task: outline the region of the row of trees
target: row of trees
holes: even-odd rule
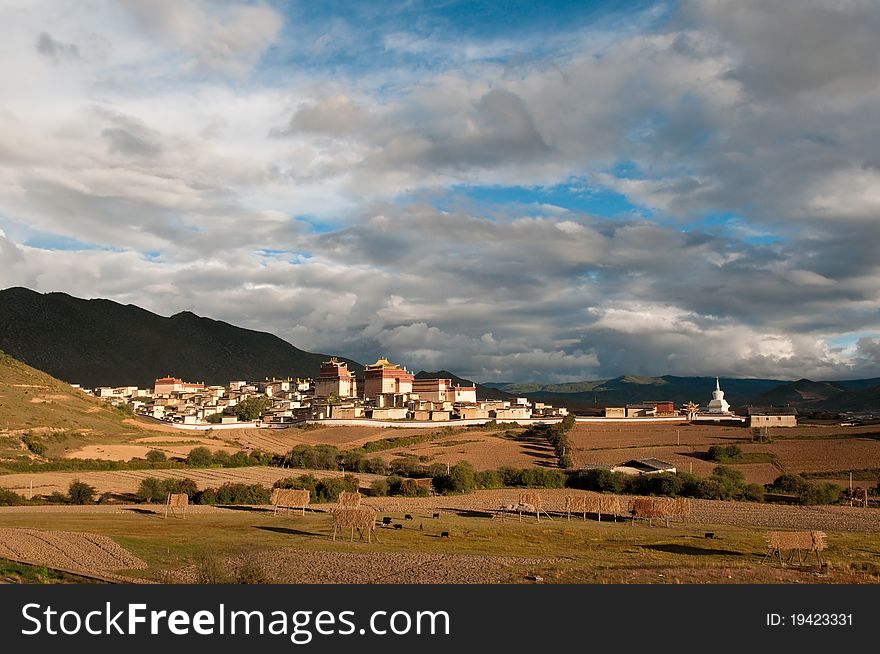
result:
[[[567,435],[575,424],[575,418],[573,413],[565,416],[561,422],[553,424],[549,426],[540,426],[526,431],[540,430],[544,431],[547,439],[552,446],[557,457],[560,468],[567,469],[573,467],[573,461],[571,453],[571,446]]]

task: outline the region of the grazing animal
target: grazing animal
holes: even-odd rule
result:
[[[445,531],[441,533],[441,537],[449,538],[449,532],[447,531]]]
[[[403,525],[399,523],[395,523],[393,526],[394,529],[402,529],[403,527]]]
[[[433,519],[439,519],[440,517],[440,513],[433,513]]]
[[[383,517],[382,522],[383,525],[390,525],[392,521],[392,518],[390,517]]]
[[[413,516],[411,514],[407,514],[403,517],[407,520],[413,520]]]

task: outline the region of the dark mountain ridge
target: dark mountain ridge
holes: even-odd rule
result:
[[[62,293],[41,294],[24,288],[10,288],[0,291],[0,348],[12,356],[59,379],[89,387],[104,385],[126,385],[151,386],[155,379],[169,374],[191,381],[203,381],[209,384],[224,384],[234,379],[260,380],[266,377],[317,376],[321,362],[328,359],[328,355],[303,351],[272,334],[242,328],[185,311],[165,318],[134,305],[124,305],[105,299],[85,300]],[[343,358],[356,373],[363,369],[360,363]]]

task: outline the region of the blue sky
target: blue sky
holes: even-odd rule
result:
[[[304,2],[128,0],[56,3],[19,0],[0,8],[0,55],[6,64],[0,77],[0,284],[131,302],[165,315],[185,310],[276,334],[305,349],[367,360],[384,354],[415,370],[444,368],[481,381],[567,381],[630,374],[837,378],[880,375],[880,274],[876,262],[880,208],[876,70],[880,13],[871,2],[720,0],[713,2]]]

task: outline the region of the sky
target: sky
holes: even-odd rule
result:
[[[184,310],[277,335],[303,349],[372,361],[383,355],[413,370],[447,369],[477,381],[572,381],[630,374],[832,379],[880,376],[880,8],[873,0],[726,0],[639,2],[276,2],[141,0],[5,0],[0,15],[0,288],[16,286],[134,304],[166,316]]]

